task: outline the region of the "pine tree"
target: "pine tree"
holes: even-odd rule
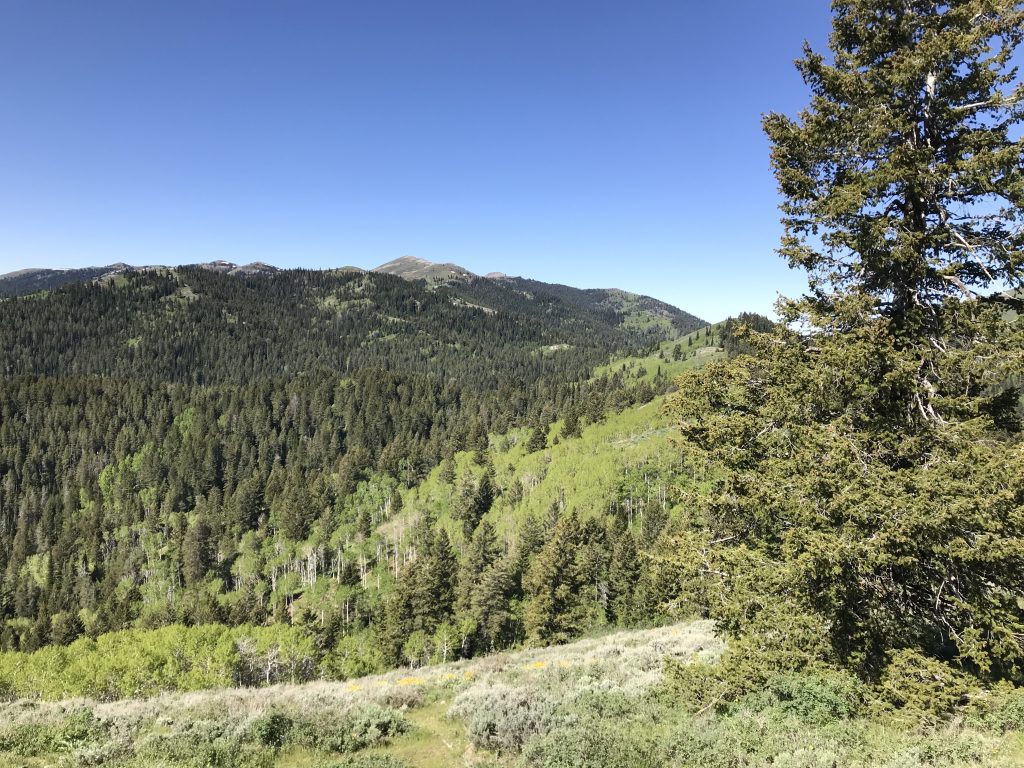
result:
[[[510,608],[511,594],[514,584],[512,571],[513,564],[508,557],[499,560],[486,569],[473,591],[470,608],[470,614],[476,628],[481,648],[491,651],[511,644],[514,621],[514,617]]]
[[[547,448],[548,426],[538,419],[534,424],[529,438],[526,445],[526,450],[529,454]]]
[[[494,503],[497,492],[495,478],[495,470],[493,464],[488,461],[486,465],[477,487],[474,499],[475,507],[474,514],[477,520],[481,518],[489,512]]]
[[[499,549],[494,528],[488,521],[483,521],[474,532],[465,552],[459,572],[457,591],[457,608],[460,613],[468,614],[472,605],[473,593],[487,567],[497,559]]]
[[[530,565],[525,584],[529,599],[524,615],[524,626],[528,636],[532,641],[546,644],[566,642],[582,629],[585,609],[584,602],[585,576],[579,557],[583,548],[583,536],[577,515],[574,511],[559,519],[548,542],[538,553]]]
[[[461,522],[465,539],[469,540],[483,517],[491,508],[495,499],[496,491],[494,466],[488,462],[480,478],[476,480],[471,472],[467,471],[460,483],[457,497],[454,501],[452,511],[453,517]]]
[[[434,576],[436,586],[435,599],[435,607],[436,617],[438,621],[442,620],[453,613],[455,605],[458,574],[458,562],[449,537],[447,531],[442,529],[437,534],[431,554],[431,566]]]
[[[450,617],[454,609],[457,572],[457,562],[447,534],[442,528],[435,536],[432,530],[436,522],[432,517],[426,516],[422,551],[415,562],[407,568],[408,572],[401,586],[408,592],[412,625],[413,629],[433,632],[439,623]]]
[[[441,482],[447,485],[453,484],[456,478],[455,463],[451,457],[447,457],[442,461],[439,472],[439,478]]]
[[[699,555],[707,561],[750,563],[752,547],[764,578],[735,575],[750,587],[781,590],[741,605],[737,588],[730,604],[715,608],[724,628],[753,632],[760,615],[803,615],[827,633],[828,652],[868,676],[881,675],[893,648],[940,658],[982,676],[1024,679],[1024,611],[1017,597],[1024,560],[1024,522],[1018,500],[1024,493],[1024,462],[1014,382],[1024,369],[1024,338],[1004,312],[1017,301],[996,291],[1021,285],[1024,256],[1022,144],[1015,139],[1024,93],[1009,63],[1024,31],[1022,3],[1006,0],[925,1],[837,0],[830,44],[833,62],[807,48],[798,66],[814,96],[797,120],[773,113],[764,120],[783,200],[782,256],[809,273],[810,295],[779,306],[785,326],[750,338],[755,354],[684,376],[674,401],[690,456],[715,463],[721,475],[704,508],[710,531]]]
[[[635,539],[627,528],[616,537],[609,566],[608,579],[608,612],[612,620],[619,624],[627,624],[634,620],[635,611],[634,594],[641,577],[641,569]]]
[[[193,585],[199,583],[205,576],[210,565],[211,557],[210,529],[204,517],[199,517],[189,528],[184,540],[182,556],[182,571],[186,585]]]
[[[576,405],[572,405],[567,409],[561,432],[562,439],[567,439],[579,437],[581,433],[580,418],[580,410]]]

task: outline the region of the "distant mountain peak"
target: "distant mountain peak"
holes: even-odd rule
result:
[[[280,271],[278,268],[263,262],[254,262],[244,265],[240,265],[224,260],[216,260],[209,262],[196,264],[190,266],[195,266],[213,271],[230,274],[272,274]]]
[[[412,280],[421,279],[428,280],[432,279],[439,280],[464,279],[476,277],[474,273],[458,265],[451,263],[438,263],[412,256],[402,256],[379,266],[370,271],[389,274]]]

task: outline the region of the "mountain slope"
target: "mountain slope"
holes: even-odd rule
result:
[[[376,274],[397,276],[410,281],[425,280],[431,288],[446,288],[468,304],[487,310],[499,311],[509,304],[515,293],[536,303],[534,307],[550,312],[554,300],[573,310],[604,316],[606,323],[620,326],[628,332],[644,333],[653,329],[659,334],[680,335],[704,326],[705,322],[677,308],[653,298],[616,289],[581,289],[495,273],[480,277],[457,264],[433,262],[405,255],[369,271]],[[303,270],[282,270],[262,262],[240,265],[224,261],[215,261],[175,268],[159,266],[135,267],[125,264],[65,270],[27,269],[0,275],[0,297],[16,297],[97,280],[110,280],[136,273],[156,272],[171,275],[199,269],[232,276],[287,275],[297,272],[328,275],[339,275],[366,272],[358,268],[348,267],[320,272]],[[520,302],[522,309],[528,305]]]
[[[240,271],[226,262],[173,269],[125,270],[46,292],[0,300],[0,648],[28,651],[131,628],[185,625],[259,626],[316,644],[326,659],[355,638],[370,650],[364,661],[376,670],[401,663],[409,634],[461,627],[460,655],[469,656],[549,631],[522,612],[534,595],[527,576],[528,561],[543,554],[532,544],[512,560],[490,542],[484,506],[481,492],[471,515],[408,493],[451,457],[474,460],[473,483],[491,455],[511,493],[497,506],[537,544],[538,523],[581,539],[594,554],[589,579],[573,588],[587,621],[561,627],[561,613],[551,619],[565,640],[605,616],[623,616],[633,598],[621,593],[614,607],[589,586],[609,578],[610,554],[633,534],[599,525],[615,482],[583,486],[566,483],[586,441],[569,440],[566,421],[596,436],[606,415],[649,401],[668,387],[672,365],[687,361],[669,351],[691,345],[670,323],[628,323],[630,316],[605,293],[503,279],[470,278],[441,284],[361,271]],[[448,589],[414,619],[402,605],[435,538],[425,515],[414,534],[390,527],[404,498],[445,525],[460,521],[441,566]],[[567,448],[550,453],[560,464],[517,509],[513,482],[525,472],[541,473],[546,453],[535,445],[554,423]],[[471,613],[486,606],[471,595],[482,574],[462,573],[473,541],[484,548],[475,565],[500,575],[503,587],[489,598],[490,619]],[[579,497],[564,506],[586,512],[586,529],[573,533],[574,516],[560,523],[550,506],[567,491]],[[618,471],[615,445],[602,443],[594,461],[578,463],[588,472]],[[636,360],[626,371],[599,368],[627,358]]]
[[[701,367],[724,356],[714,336],[705,339],[702,333],[695,333],[681,340],[687,356],[677,361],[671,358],[673,342],[667,342],[656,352],[642,358],[625,358],[597,370],[598,378],[619,378],[623,384],[612,389],[617,403],[599,406],[605,417],[582,428],[577,438],[564,439],[564,415],[548,427],[547,448],[532,452],[526,450],[530,431],[520,428],[491,441],[489,457],[495,469],[495,485],[502,490],[485,516],[500,533],[512,534],[526,517],[545,518],[553,508],[576,511],[582,518],[599,518],[608,513],[621,517],[628,526],[636,519],[641,530],[652,536],[678,502],[679,485],[678,458],[669,440],[674,420],[664,409],[664,396],[650,394],[658,391],[658,382],[671,381],[683,371]],[[426,511],[458,539],[459,522],[452,517],[453,497],[459,490],[460,479],[480,475],[481,469],[474,466],[472,451],[464,451],[453,456],[454,481],[445,482],[443,468],[434,469],[424,481],[403,494],[403,514],[389,523],[389,529],[414,526],[416,517]]]
[[[615,289],[581,289],[558,284],[550,284],[519,277],[503,276],[497,279],[528,295],[542,292],[553,295],[570,305],[586,311],[609,312],[616,314],[618,324],[627,329],[638,331],[656,330],[670,335],[683,335],[708,325],[706,321],[671,305],[648,296]]]
[[[555,284],[493,272],[481,278],[463,267],[449,263],[436,263],[406,255],[378,267],[372,271],[396,275],[409,280],[425,279],[434,283],[444,283],[459,294],[468,294],[486,302],[486,296],[493,284],[513,289],[529,299],[556,298],[567,306],[589,312],[606,313],[610,321],[632,330],[641,331],[657,328],[664,332],[682,335],[707,325],[705,321],[662,301],[646,296],[617,289],[582,289],[560,284]]]
[[[69,284],[50,294],[0,303],[0,372],[43,374],[71,372],[121,376],[151,375],[168,381],[243,382],[261,376],[292,375],[324,369],[346,374],[368,366],[413,373],[455,371],[470,365],[487,372],[488,385],[496,387],[539,366],[538,351],[549,348],[572,349],[554,367],[575,367],[579,373],[613,355],[629,354],[678,333],[667,323],[676,322],[688,330],[703,323],[683,312],[647,302],[622,313],[605,294],[529,282],[530,292],[520,290],[525,283],[479,279],[433,287],[385,274],[348,271],[324,272],[293,270],[269,273],[219,264],[155,271],[122,271],[106,274],[101,282]],[[502,372],[495,359],[513,361],[524,370]],[[626,322],[646,312],[649,322]]]
[[[125,273],[155,271],[170,271],[169,267],[155,266],[136,267],[122,263],[118,263],[106,266],[66,269],[33,268],[18,270],[0,275],[0,298],[23,296],[43,291],[54,290],[66,285],[102,279],[110,279]],[[225,274],[238,275],[272,274],[280,270],[271,265],[261,262],[239,265],[225,261],[214,261],[191,266]]]
[[[117,264],[106,266],[64,270],[35,268],[24,269],[0,275],[0,297],[29,295],[36,292],[52,290],[68,284],[84,282],[120,272],[129,269],[128,265]]]

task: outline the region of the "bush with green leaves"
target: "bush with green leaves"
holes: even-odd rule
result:
[[[1024,733],[1024,688],[1017,688],[1007,685],[1000,685],[992,690],[972,697],[969,720],[973,724],[992,732],[1003,734],[1013,732]]]
[[[292,719],[281,711],[272,710],[255,719],[249,729],[249,736],[253,742],[268,747],[279,748],[284,745],[293,725]]]
[[[77,749],[97,744],[107,737],[110,726],[99,719],[87,708],[72,707],[64,712],[58,722],[48,722],[44,720],[24,722],[10,721],[0,723],[0,752],[7,752],[27,756],[70,753]]]
[[[979,686],[967,674],[951,665],[909,649],[904,649],[893,654],[877,687],[872,705],[878,714],[890,718],[896,717],[913,722],[932,724],[950,716],[960,707],[968,702],[970,693]]]
[[[517,752],[527,741],[550,730],[559,720],[559,700],[540,688],[529,689],[525,687],[497,683],[489,686],[469,688],[457,696],[449,711],[450,716],[466,720],[468,735],[475,746],[501,753]]]
[[[863,709],[868,690],[864,684],[847,671],[823,668],[801,673],[785,673],[770,677],[762,690],[745,696],[738,702],[738,706],[756,709],[774,708],[786,715],[792,715],[804,723],[821,726],[839,720],[847,720],[857,716]]]
[[[645,740],[632,733],[623,730],[617,721],[598,721],[582,724],[560,727],[530,741],[524,746],[520,763],[525,768],[620,768],[625,765],[634,768],[659,768],[665,764],[658,748],[650,739]]]
[[[165,765],[186,768],[205,768],[209,766],[223,766],[227,768],[271,768],[275,758],[275,751],[261,745],[243,743],[223,733],[223,729],[208,722],[193,723],[194,727],[168,734],[153,733],[142,739],[134,747],[129,764],[142,766]]]
[[[225,766],[229,768],[270,768],[281,749],[298,748],[321,754],[342,754],[382,745],[409,728],[401,711],[367,701],[357,702],[336,692],[306,691],[298,696],[295,688],[283,687],[265,693],[240,689],[112,703],[83,702],[70,707],[58,703],[20,701],[0,706],[0,754],[49,759],[64,755],[80,766],[115,764],[119,766]]]
[[[401,713],[395,710],[375,705],[367,705],[352,709],[343,719],[329,712],[308,711],[297,717],[293,717],[285,738],[285,743],[318,751],[336,753],[350,752],[383,743],[408,729],[408,722]]]

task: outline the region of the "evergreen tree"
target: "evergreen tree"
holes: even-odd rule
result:
[[[565,642],[580,631],[584,623],[586,582],[584,568],[580,558],[584,544],[581,527],[576,512],[572,511],[558,520],[549,540],[538,553],[530,565],[525,584],[529,600],[524,613],[524,626],[530,640],[546,644]]]
[[[427,516],[424,527],[427,538],[423,550],[414,564],[407,568],[408,573],[401,585],[408,593],[412,626],[414,630],[422,630],[431,634],[440,623],[450,617],[454,609],[457,574],[457,561],[446,532],[442,529],[435,536],[432,529],[436,522]]]
[[[483,517],[491,508],[494,502],[496,491],[494,466],[488,462],[478,481],[474,478],[471,472],[467,472],[461,481],[457,497],[452,510],[453,517],[461,522],[464,536],[468,540],[473,534]]]
[[[455,606],[458,575],[458,561],[452,546],[447,531],[442,529],[437,534],[431,554],[431,566],[435,588],[435,615],[439,622],[453,613]]]
[[[470,615],[476,628],[480,649],[490,651],[510,645],[514,639],[513,635],[515,618],[511,609],[511,602],[514,586],[512,561],[506,556],[488,567],[483,573],[479,583],[474,587],[470,607]]]
[[[788,626],[819,627],[829,644],[814,653],[836,656],[867,676],[880,675],[894,649],[937,657],[982,676],[1024,679],[1024,611],[1019,600],[1019,575],[1024,567],[1024,523],[1018,501],[1024,493],[1024,463],[1014,382],[1024,367],[1022,331],[1004,312],[1017,301],[997,290],[1020,286],[1024,261],[1024,175],[1019,130],[1022,90],[1009,63],[1024,31],[1022,4],[1009,0],[913,1],[837,0],[830,44],[833,62],[807,48],[798,65],[814,96],[797,120],[773,113],[764,121],[783,198],[783,256],[810,275],[810,295],[780,306],[785,326],[750,338],[756,354],[685,376],[674,402],[691,457],[716,464],[721,474],[703,509],[711,531],[695,551],[678,554],[719,564],[759,562],[756,580],[735,570],[728,603],[713,608],[725,628],[753,632],[760,617],[789,616]]]
[[[561,438],[564,439],[579,437],[581,433],[580,418],[580,410],[576,405],[572,405],[567,409],[561,432]]]
[[[457,608],[459,612],[468,615],[472,606],[473,594],[484,572],[497,558],[499,550],[494,528],[489,521],[482,521],[474,532],[465,552],[459,572],[457,592]]]
[[[447,485],[453,484],[456,478],[455,463],[451,457],[447,457],[441,462],[439,473],[439,478],[441,482]]]
[[[636,544],[633,536],[628,529],[624,529],[616,537],[609,564],[608,581],[608,612],[611,619],[620,625],[631,623],[635,618],[634,594],[641,575],[641,569]]]
[[[526,450],[529,454],[547,448],[548,425],[539,420],[534,423],[531,433],[526,445]]]
[[[204,517],[200,517],[189,528],[184,540],[182,559],[182,572],[186,585],[193,585],[198,583],[205,577],[211,561],[210,529]]]

